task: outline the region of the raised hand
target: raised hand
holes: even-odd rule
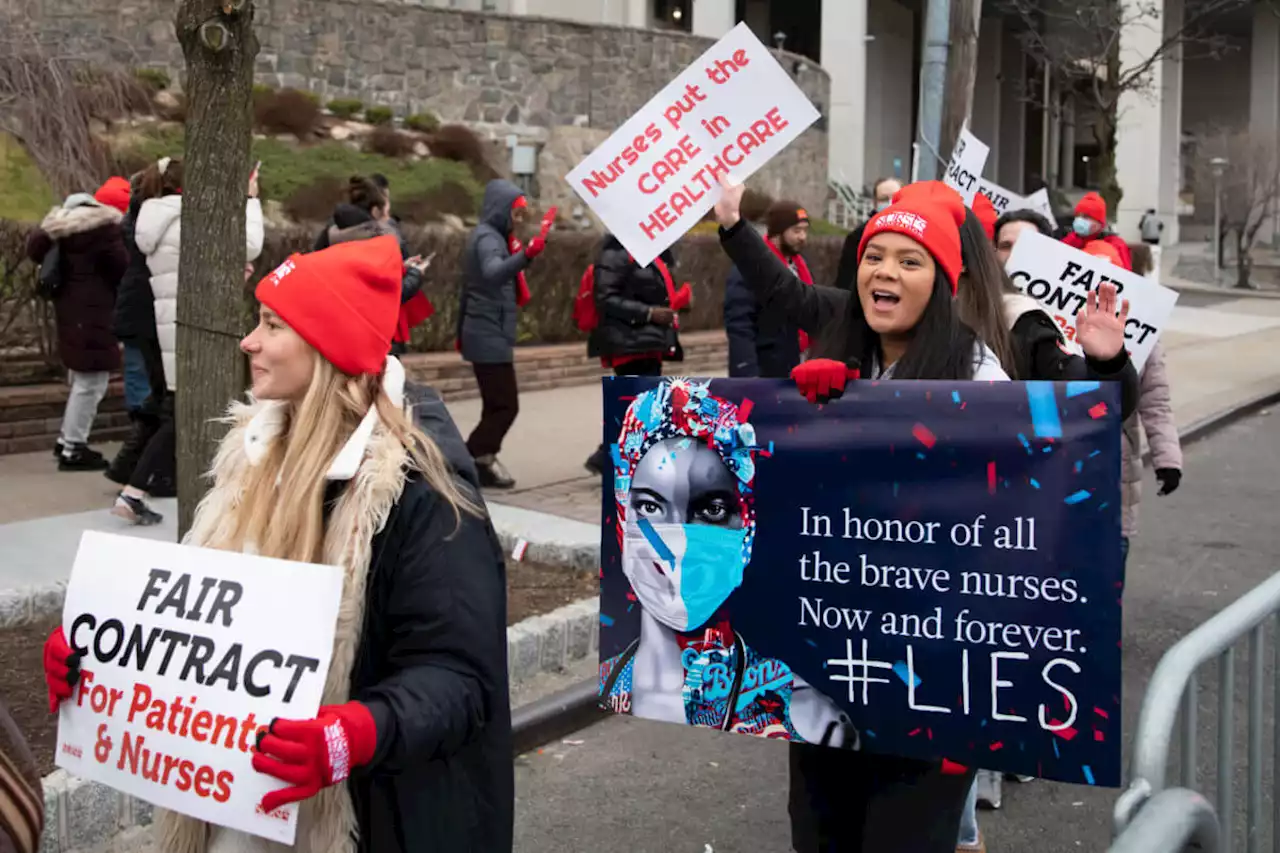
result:
[[[745,184],[735,184],[731,183],[726,173],[718,173],[718,180],[722,191],[720,200],[715,204],[714,211],[717,221],[722,228],[729,229],[736,225],[741,219],[740,208],[742,199],[745,192]]]
[[[1108,361],[1118,356],[1124,347],[1124,332],[1130,309],[1129,300],[1119,300],[1116,285],[1104,282],[1096,289],[1089,292],[1085,307],[1081,309],[1076,318],[1076,338],[1086,355],[1102,361]],[[1120,308],[1117,314],[1117,302]]]

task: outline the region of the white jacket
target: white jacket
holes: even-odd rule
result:
[[[170,391],[177,391],[176,350],[176,327],[179,257],[181,237],[181,195],[174,194],[148,200],[141,205],[136,222],[134,238],[138,249],[146,256],[154,298],[157,332],[167,386]],[[246,206],[246,260],[251,262],[257,259],[263,249],[264,225],[259,199],[248,199]]]

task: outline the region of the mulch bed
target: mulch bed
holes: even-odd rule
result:
[[[33,750],[43,775],[55,770],[53,758],[56,742],[56,717],[49,714],[42,670],[42,649],[45,639],[59,621],[55,617],[31,625],[0,630],[0,697]],[[598,595],[598,575],[594,572],[577,571],[537,563],[508,561],[508,625],[513,624],[531,616],[547,613],[567,604]]]

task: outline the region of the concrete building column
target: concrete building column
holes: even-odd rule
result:
[[[1061,126],[1060,145],[1058,172],[1058,186],[1066,191],[1074,186],[1074,177],[1076,161],[1075,148],[1077,127],[1074,97],[1068,93],[1063,96],[1059,114]]]
[[[970,129],[980,139],[990,147],[990,151],[984,176],[998,183],[998,165],[1000,161],[1002,140],[1000,130],[1002,114],[1001,107],[1004,94],[1000,81],[1003,60],[1004,36],[1004,26],[1001,18],[990,17],[981,19]]]
[[[830,105],[828,117],[829,171],[830,177],[848,184],[856,191],[861,189],[867,179],[865,157],[866,132],[867,22],[869,0],[822,0],[821,52],[822,65],[831,77]]]
[[[1118,210],[1110,213],[1119,235],[1135,242],[1139,237],[1138,225],[1146,209],[1155,209],[1165,225],[1162,242],[1170,243],[1178,241],[1177,208],[1176,204],[1181,182],[1180,156],[1181,140],[1181,55],[1175,50],[1153,67],[1150,92],[1124,92],[1119,101],[1116,157],[1117,177],[1124,194]],[[1161,10],[1161,26],[1154,26],[1150,17],[1144,17],[1135,25],[1127,27],[1120,34],[1121,67],[1128,67],[1150,56],[1159,48],[1167,33],[1171,33],[1181,26],[1182,0],[1163,0],[1157,4]],[[1122,0],[1129,16],[1138,17],[1137,8],[1145,0]]]
[[[1255,12],[1252,33],[1249,129],[1253,140],[1271,140],[1273,145],[1280,144],[1280,21],[1266,4],[1259,6]],[[1273,219],[1269,225],[1263,225],[1258,238],[1275,245],[1280,228],[1280,220]]]
[[[1027,114],[1026,93],[1026,59],[1016,32],[1004,28],[1001,33],[1000,96],[999,104],[998,143],[999,156],[993,170],[989,167],[988,172],[1000,185],[1019,193],[1025,192]]]
[[[735,0],[693,0],[692,9],[692,32],[696,35],[719,39],[728,33],[735,25]]]

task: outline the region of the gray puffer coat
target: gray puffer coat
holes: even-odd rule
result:
[[[524,194],[516,185],[504,180],[493,180],[486,186],[479,225],[470,234],[463,256],[463,277],[459,315],[459,339],[462,358],[474,364],[503,364],[513,362],[517,323],[517,275],[530,264],[525,252],[510,253],[509,238],[513,226],[511,213],[513,203]]]
[[[1140,376],[1140,390],[1137,411],[1124,421],[1122,440],[1122,534],[1129,538],[1136,533],[1139,503],[1141,499],[1143,472],[1140,428],[1145,431],[1152,455],[1154,469],[1182,469],[1183,461],[1177,427],[1171,403],[1170,388],[1163,349],[1158,343],[1148,359]]]

